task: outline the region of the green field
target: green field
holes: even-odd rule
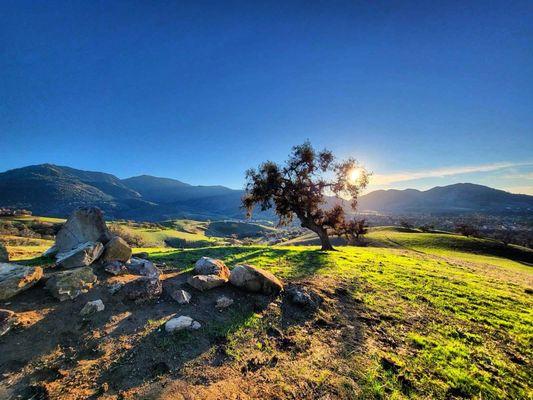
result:
[[[516,246],[504,246],[494,241],[441,233],[406,232],[395,228],[375,228],[367,237],[365,247],[339,246],[338,251],[325,253],[313,246],[214,246],[217,240],[206,235],[209,223],[181,220],[166,223],[165,229],[131,228],[155,245],[145,249],[154,261],[165,262],[170,270],[187,271],[201,255],[221,258],[231,267],[240,263],[249,263],[265,268],[290,283],[302,283],[326,297],[325,305],[313,322],[285,327],[283,312],[245,315],[236,313],[226,327],[206,325],[206,331],[225,332],[227,343],[225,350],[236,367],[250,359],[276,359],[277,365],[260,373],[262,381],[275,383],[276,394],[298,398],[300,389],[315,396],[335,393],[335,398],[404,399],[442,399],[465,398],[488,399],[532,399],[533,392],[533,251]],[[4,238],[13,259],[28,259],[40,253],[51,242],[38,240],[17,245],[16,238]],[[274,345],[268,334],[272,327],[279,327],[295,343],[308,343],[296,352],[282,351]],[[168,237],[208,243],[206,247],[177,250],[161,246]],[[175,339],[171,346],[191,346],[195,339],[193,334]],[[339,287],[349,296],[340,301],[331,294]],[[306,237],[291,241],[300,244],[315,238]],[[355,329],[357,337],[348,336]],[[145,328],[156,329],[158,324]]]
[[[392,230],[384,230],[379,234],[410,245],[412,249],[365,247],[340,247],[338,252],[323,253],[316,249],[302,246],[282,247],[226,247],[184,250],[163,254],[153,253],[152,256],[180,268],[189,268],[200,256],[207,255],[223,259],[230,265],[246,262],[263,267],[289,281],[314,279],[332,281],[334,285],[347,286],[351,297],[360,305],[359,312],[372,323],[366,328],[364,345],[357,351],[342,350],[342,355],[323,363],[295,366],[295,371],[283,371],[283,380],[302,379],[308,383],[334,386],[335,392],[345,393],[347,398],[362,396],[366,398],[517,398],[528,399],[533,395],[532,357],[533,321],[533,270],[520,262],[500,256],[471,254],[470,249],[481,251],[486,244],[475,239],[452,236],[445,242],[441,236],[406,234]],[[249,352],[247,338],[260,336],[258,332],[268,328],[264,323],[246,325],[246,329],[256,333],[236,331],[233,351],[239,354]],[[522,257],[531,260],[532,252],[519,248]],[[341,319],[341,315],[328,315],[328,319]],[[356,324],[358,316],[354,314],[352,323]],[[310,372],[306,377],[300,369]],[[320,383],[314,382],[318,373]]]

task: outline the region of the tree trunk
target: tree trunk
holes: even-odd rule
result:
[[[335,250],[331,244],[329,238],[328,234],[326,229],[321,228],[320,227],[316,233],[318,234],[318,235],[321,241],[321,250],[326,251],[331,251]]]
[[[327,229],[321,226],[316,224],[312,219],[306,219],[299,215],[298,216],[301,222],[301,227],[307,228],[316,233],[319,237],[321,241],[321,250],[326,251],[331,251],[335,250],[331,244],[328,236]]]

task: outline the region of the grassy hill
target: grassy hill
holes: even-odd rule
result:
[[[247,295],[225,312],[217,312],[212,306],[218,295],[243,296],[224,288],[214,289],[208,293],[193,292],[193,303],[185,306],[164,302],[135,307],[135,318],[128,325],[123,318],[132,314],[126,306],[105,298],[106,309],[92,326],[90,335],[82,328],[76,338],[78,346],[89,349],[99,343],[88,361],[84,352],[72,355],[74,361],[69,364],[69,377],[57,378],[57,390],[100,390],[97,382],[112,381],[111,394],[120,391],[125,398],[169,399],[178,398],[231,398],[238,395],[243,398],[428,399],[482,398],[487,399],[530,399],[533,394],[532,362],[533,316],[533,251],[514,246],[502,247],[497,242],[442,233],[424,233],[393,228],[378,228],[369,233],[367,247],[339,246],[338,251],[326,253],[313,246],[212,246],[179,250],[163,247],[146,249],[154,261],[165,262],[168,279],[187,272],[201,255],[221,258],[231,267],[240,263],[250,263],[271,271],[289,284],[305,286],[323,298],[323,304],[317,312],[293,308],[281,300],[259,307],[256,299]],[[184,220],[166,222],[164,230],[134,228],[156,243],[172,235],[206,241],[209,223]],[[173,336],[165,335],[160,326],[175,313],[186,313],[202,323],[202,330]],[[48,321],[62,306],[66,315],[74,315],[73,305],[40,299]],[[61,355],[50,351],[33,360],[36,365],[47,365]],[[58,335],[72,336],[74,328],[54,325]],[[31,255],[29,243],[16,257],[23,259]],[[35,329],[52,329],[41,321]],[[154,375],[153,368],[162,365],[166,367]],[[305,243],[304,237],[294,243]]]

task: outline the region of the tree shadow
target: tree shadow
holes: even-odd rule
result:
[[[164,262],[170,264],[179,270],[184,270],[193,267],[195,262],[201,257],[204,256],[221,259],[230,267],[240,264],[250,263],[257,266],[269,269],[275,268],[282,276],[291,279],[314,275],[322,269],[326,268],[331,265],[329,257],[329,253],[316,249],[297,250],[288,248],[266,247],[237,247],[230,246],[226,247],[218,247],[195,249],[190,249],[178,250],[169,254],[162,253],[151,256],[155,262]]]

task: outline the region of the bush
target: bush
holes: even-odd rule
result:
[[[127,242],[129,246],[134,247],[145,247],[147,244],[145,240],[139,235],[128,231],[123,228],[117,224],[110,224],[109,229],[112,234],[119,236]]]

